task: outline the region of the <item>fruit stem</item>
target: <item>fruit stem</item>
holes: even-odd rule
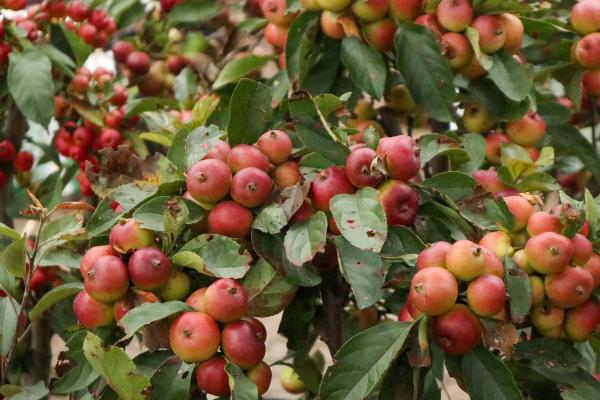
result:
[[[418,340],[420,349],[424,353],[428,353],[429,349],[428,334],[427,335],[428,329],[428,320],[427,316],[422,316],[419,321],[418,332]]]

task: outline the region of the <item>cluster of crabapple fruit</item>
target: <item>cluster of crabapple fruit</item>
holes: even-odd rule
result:
[[[229,394],[228,376],[224,369],[227,360],[243,368],[250,379],[255,382],[260,394],[266,392],[271,382],[271,371],[268,365],[262,361],[265,354],[266,329],[258,319],[245,317],[248,307],[248,294],[242,285],[233,279],[218,279],[209,286],[198,289],[189,296],[190,280],[187,274],[172,266],[167,255],[157,248],[153,231],[142,228],[134,219],[125,219],[113,227],[109,236],[109,244],[90,247],[81,260],[80,269],[84,283],[84,289],[78,293],[73,302],[74,313],[81,325],[88,329],[112,325],[115,321],[119,321],[133,308],[141,304],[185,299],[193,311],[183,312],[172,321],[169,330],[169,348],[185,362],[200,363],[196,374],[198,385],[205,392],[219,396]],[[216,354],[220,346],[223,355]]]
[[[11,163],[18,176],[28,173],[32,169],[34,161],[32,153],[25,151],[21,151],[17,152],[13,143],[9,140],[5,139],[5,140],[0,141],[0,165],[3,164]],[[4,170],[0,169],[0,188],[4,187],[8,182],[8,177]]]
[[[455,243],[439,242],[433,244],[419,254],[417,261],[418,272],[412,278],[409,296],[399,315],[400,320],[412,320],[424,314],[432,317],[431,330],[434,341],[445,351],[453,355],[463,354],[474,348],[481,341],[482,327],[479,317],[488,317],[508,322],[506,286],[504,281],[505,271],[501,258],[510,257],[523,274],[527,274],[531,288],[530,305],[530,322],[540,335],[554,338],[565,337],[574,342],[586,341],[600,325],[600,306],[591,296],[592,290],[600,284],[600,256],[594,253],[592,244],[587,238],[589,227],[585,223],[580,232],[570,237],[564,236],[564,221],[580,218],[572,207],[562,205],[549,212],[537,211],[526,198],[517,195],[504,197],[504,201],[514,217],[514,224],[510,231],[499,225],[500,230],[487,233],[478,244],[467,240],[462,240]],[[463,304],[459,296],[462,289],[467,293]]]
[[[135,125],[139,118],[136,116],[125,119],[125,111],[124,107],[128,97],[127,89],[119,84],[113,84],[107,97],[104,92],[109,84],[114,78],[114,74],[105,68],[99,67],[92,72],[82,66],[76,72],[68,87],[67,94],[55,96],[55,109],[54,116],[62,123],[54,138],[54,144],[58,153],[80,163],[80,172],[77,178],[80,185],[80,190],[83,195],[90,196],[92,192],[85,170],[86,160],[94,166],[98,164],[95,152],[104,148],[115,148],[124,142],[121,129]],[[78,113],[74,103],[80,104],[86,101],[88,93],[93,93],[103,106],[100,110],[104,113],[103,126],[98,126]],[[81,123],[75,122],[81,118]]]
[[[248,308],[248,293],[242,285],[233,279],[218,279],[209,286],[197,289],[185,301],[195,310],[181,313],[172,323],[169,330],[169,339],[171,350],[183,360],[190,363],[199,363],[196,373],[197,386],[206,393],[218,396],[230,395],[229,379],[225,369],[227,362],[234,363],[244,370],[247,377],[256,384],[259,395],[264,394],[270,386],[272,375],[270,367],[263,361],[266,351],[265,341],[267,336],[266,328],[258,319],[245,316]]]
[[[76,33],[88,44],[99,49],[104,46],[109,38],[114,34],[117,29],[114,19],[103,9],[91,9],[85,1],[78,0],[72,2],[65,7],[64,17],[68,16],[69,18],[65,20],[65,27],[70,30]],[[54,2],[54,4],[59,3],[65,2]]]
[[[574,4],[571,13],[571,24],[577,33],[584,36],[575,43],[572,49],[572,57],[576,63],[586,69],[582,79],[583,86],[587,95],[596,97],[600,95],[600,3],[593,0],[583,0]]]

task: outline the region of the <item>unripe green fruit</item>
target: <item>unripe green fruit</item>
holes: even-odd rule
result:
[[[281,370],[280,377],[280,382],[283,388],[288,392],[293,394],[297,394],[304,393],[307,389],[306,385],[300,378],[293,368],[286,366]]]
[[[483,133],[491,129],[495,124],[494,120],[489,113],[484,107],[477,103],[469,103],[465,108],[464,113],[462,118],[462,122],[467,132],[476,133]]]
[[[325,10],[333,12],[339,12],[349,6],[352,1],[353,0],[317,0],[317,2],[322,9]]]
[[[542,305],[546,297],[545,294],[544,281],[539,275],[533,275],[529,277],[531,289],[531,302],[532,306],[537,306]]]
[[[550,304],[545,304],[532,308],[530,314],[531,322],[534,327],[541,331],[547,331],[552,330],[556,328],[562,327],[563,322],[565,313],[563,309],[554,306]]]
[[[166,284],[158,293],[162,300],[165,301],[181,300],[185,298],[188,294],[190,286],[190,280],[187,274],[183,272],[178,269],[173,269],[168,280]]]

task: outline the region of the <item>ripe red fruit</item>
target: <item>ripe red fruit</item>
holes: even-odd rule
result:
[[[470,25],[473,19],[473,9],[469,0],[441,0],[437,9],[437,18],[442,26],[449,31],[458,32],[462,32]]]
[[[266,327],[256,318],[252,317],[244,317],[243,319],[246,321],[250,322],[254,327],[256,332],[257,337],[264,342],[266,341],[267,335]]]
[[[483,188],[487,192],[494,194],[502,192],[506,188],[502,182],[498,177],[497,173],[495,169],[492,168],[487,170],[480,170],[473,172],[472,177],[476,180],[477,184]]]
[[[134,219],[128,219],[120,222],[112,228],[109,237],[110,244],[115,251],[122,254],[134,250],[150,246],[154,243],[154,235],[152,231],[140,227],[140,226]]]
[[[479,243],[481,245],[491,250],[499,257],[503,257],[509,253],[512,248],[512,243],[511,238],[509,234],[503,231],[497,231],[493,232],[490,232],[483,236]]]
[[[575,45],[575,59],[580,65],[586,68],[600,68],[600,33],[596,32],[586,35]]]
[[[33,161],[33,156],[30,152],[26,151],[19,151],[14,158],[14,165],[15,169],[19,172],[25,172],[30,171],[33,165],[34,159]]]
[[[533,207],[528,200],[523,197],[519,195],[509,196],[503,198],[509,210],[514,216],[514,222],[511,230],[515,232],[519,231],[525,228],[530,217],[535,211]]]
[[[437,267],[446,268],[446,256],[452,244],[444,241],[440,241],[430,245],[418,255],[416,263],[417,267],[419,270],[430,267]]]
[[[425,14],[420,16],[416,18],[415,23],[416,24],[423,26],[430,30],[437,39],[441,38],[444,32],[444,28],[441,25],[437,17],[434,15]]]
[[[260,7],[263,14],[266,19],[270,22],[274,24],[285,26],[289,25],[295,17],[295,13],[286,13],[287,7],[286,0],[262,0]]]
[[[206,313],[204,302],[204,296],[206,292],[207,288],[203,287],[196,290],[186,299],[186,303],[192,307],[196,311]]]
[[[503,26],[506,35],[506,39],[504,44],[504,48],[510,52],[515,53],[521,49],[524,33],[524,27],[522,22],[519,17],[513,14],[509,13],[502,13],[498,17]]]
[[[81,325],[88,329],[93,329],[110,325],[112,324],[114,320],[113,309],[111,304],[100,302],[94,299],[84,290],[83,290],[78,293],[73,302],[73,310],[75,316]]]
[[[11,141],[7,140],[2,140],[0,143],[0,161],[7,162],[9,162],[13,160],[15,156],[16,152],[16,151],[15,147]]]
[[[488,74],[487,70],[483,68],[479,61],[476,57],[472,57],[470,61],[464,66],[457,71],[467,79],[470,80],[475,80],[485,76]]]
[[[295,185],[302,180],[302,176],[299,165],[296,161],[288,161],[284,163],[279,165],[275,168],[274,175],[274,182],[277,187],[281,189]]]
[[[416,273],[412,279],[410,290],[410,298],[416,307],[421,311],[430,316],[436,316],[444,314],[452,308],[456,302],[458,294],[458,285],[456,279],[448,270],[438,267],[430,267],[421,270]]]
[[[506,126],[506,131],[509,138],[515,143],[524,146],[532,146],[537,144],[545,136],[546,130],[546,124],[540,115],[534,112],[530,112],[519,120],[508,122]]]
[[[468,285],[467,292],[467,299],[470,309],[477,315],[485,317],[490,317],[502,311],[506,302],[506,288],[503,280],[497,276],[491,275],[482,275],[474,280]]]
[[[196,371],[196,381],[199,388],[209,394],[216,396],[228,396],[230,393],[229,381],[228,376],[224,369],[227,363],[227,362],[222,356],[215,356],[199,365]]]
[[[597,254],[592,254],[592,255],[585,265],[582,267],[590,273],[594,281],[594,289],[600,285],[600,256]]]
[[[187,65],[187,60],[184,56],[180,55],[169,55],[167,58],[165,63],[168,71],[172,74],[176,75],[180,73]]]
[[[11,47],[8,43],[4,42],[0,42],[0,67],[2,67],[8,64],[9,60],[9,55],[11,51]]]
[[[279,25],[272,23],[268,23],[264,29],[264,37],[267,42],[277,49],[281,49],[285,48],[286,40],[287,42],[288,27]]]
[[[210,285],[205,292],[203,299],[205,312],[216,320],[225,323],[234,321],[239,319],[246,314],[248,306],[248,294],[243,286],[233,279],[219,279]]]
[[[68,4],[67,13],[70,18],[75,21],[79,22],[83,21],[88,18],[89,14],[90,14],[90,10],[87,4],[83,1],[78,0],[72,2]]]
[[[252,212],[246,208],[232,201],[225,201],[220,203],[210,211],[207,221],[208,229],[210,233],[218,234],[242,239],[247,237],[250,232],[254,218]]]
[[[29,286],[32,291],[38,291],[44,289],[44,288],[48,282],[47,281],[43,269],[38,267],[33,274],[29,283]]]
[[[574,267],[568,266],[560,273],[546,276],[544,281],[546,294],[551,303],[560,308],[570,308],[580,305],[588,299],[593,289],[594,283],[592,276],[588,271],[580,267]]]
[[[504,266],[500,258],[491,250],[486,247],[481,247],[484,253],[485,263],[486,264],[483,275],[494,275],[504,280],[505,269],[504,271]]]
[[[234,175],[231,185],[231,196],[235,201],[248,208],[253,208],[265,204],[270,198],[272,187],[272,182],[270,177],[262,170],[253,167],[249,167],[241,170]]]
[[[198,312],[182,312],[171,325],[169,331],[169,339],[171,350],[180,358],[185,362],[192,363],[204,361],[209,359],[215,355],[219,346],[221,335],[219,328],[214,319],[206,314]]]
[[[575,234],[575,236],[571,239],[573,244],[574,251],[572,260],[574,264],[580,266],[585,265],[592,255],[593,253],[593,246],[591,242],[584,236],[580,234]]]
[[[122,110],[118,109],[113,109],[115,110],[108,111],[105,115],[104,119],[105,125],[116,130],[120,128],[121,128],[122,123],[124,118],[124,113]]]
[[[234,174],[242,169],[250,167],[258,168],[266,172],[269,172],[270,166],[269,160],[266,155],[262,153],[259,149],[251,145],[245,144],[238,144],[230,150],[227,156],[227,163]]]
[[[117,149],[118,145],[122,143],[123,138],[120,132],[115,129],[111,128],[103,128],[100,133],[100,135],[96,137],[94,145],[97,149],[108,148]]]
[[[150,58],[147,53],[140,51],[133,51],[128,55],[125,63],[128,68],[135,74],[140,75],[145,75],[150,69]]]
[[[88,23],[82,23],[79,28],[78,33],[79,36],[83,39],[85,43],[92,45],[93,45],[94,42],[98,33],[97,28],[92,25]]]
[[[582,77],[582,82],[583,88],[588,95],[595,96],[600,96],[600,70],[592,69],[594,70],[586,70]]]
[[[482,330],[481,325],[477,317],[464,304],[456,304],[450,311],[434,320],[432,330],[434,340],[442,350],[452,355],[459,355],[464,354],[472,350],[481,340]]]
[[[120,63],[125,63],[128,57],[131,53],[135,51],[135,47],[131,42],[123,41],[118,41],[113,44],[112,49],[115,60]]]
[[[287,161],[291,154],[293,147],[292,142],[287,133],[279,130],[272,130],[266,132],[258,139],[257,144],[258,149],[267,156],[270,162],[277,165]]]
[[[486,258],[482,247],[479,245],[468,240],[461,240],[453,244],[447,253],[446,262],[446,268],[458,279],[464,281],[470,281],[483,274],[485,270]]]
[[[399,22],[410,21],[414,21],[418,16],[421,11],[423,0],[389,0],[389,13],[391,17],[395,20]]]
[[[565,333],[569,339],[575,342],[585,342],[596,330],[600,322],[600,305],[595,301],[589,300],[574,309],[568,311],[565,319],[564,328]]]
[[[415,176],[418,172],[421,165],[419,155],[419,149],[413,138],[405,135],[382,138],[377,147],[377,153],[390,177],[398,180],[407,181]]]
[[[549,331],[561,327],[564,319],[564,310],[554,306],[550,304],[544,304],[544,305],[532,308],[530,315],[532,325],[542,332]]]
[[[376,49],[381,52],[386,52],[391,51],[394,47],[394,37],[397,27],[396,23],[392,20],[387,18],[379,21],[366,24],[363,28],[363,32],[367,41]]]
[[[445,55],[448,60],[451,67],[455,69],[463,67],[473,56],[473,49],[469,41],[465,35],[461,33],[449,32],[442,36],[442,42],[441,46]]]
[[[124,105],[127,101],[128,96],[127,89],[123,86],[119,84],[115,84],[113,87],[114,94],[113,95],[110,99],[110,103],[116,106],[120,106]]]
[[[351,194],[355,192],[355,188],[354,187],[347,178],[345,169],[342,167],[334,166],[320,171],[316,179],[312,183],[310,189],[309,196],[315,209],[325,211],[330,211],[330,200],[335,196],[339,194]]]
[[[161,9],[166,13],[169,13],[172,9],[173,7],[182,2],[182,0],[160,0]]]
[[[541,211],[537,211],[532,214],[528,220],[527,225],[527,231],[530,236],[534,236],[544,232],[549,232],[562,233],[562,224],[558,215],[545,212]]]
[[[525,249],[529,265],[536,271],[543,274],[553,274],[560,273],[567,265],[573,254],[574,250],[572,242],[565,236],[552,232],[545,232],[530,238],[526,244]]]
[[[231,148],[228,143],[222,140],[218,140],[215,144],[213,148],[207,153],[204,159],[218,159],[224,162],[228,161],[227,160],[227,156]]]
[[[24,9],[28,1],[24,0],[5,0],[4,2],[4,6],[8,9],[12,10],[17,11]]]
[[[92,135],[91,131],[87,128],[82,126],[83,127],[79,127],[73,132],[72,137],[73,142],[77,145],[82,147],[86,147],[89,146],[92,140]]]
[[[312,206],[310,199],[305,199],[299,209],[290,217],[289,222],[291,224],[303,222],[309,220],[311,216],[315,214],[315,211]]]
[[[265,343],[259,338],[253,325],[249,321],[239,320],[239,321],[228,323],[223,329],[222,334],[221,347],[227,359],[245,369],[249,369],[257,365],[264,357],[266,350]]]
[[[579,33],[583,35],[598,31],[600,30],[600,3],[594,0],[583,0],[574,4],[571,13],[571,23],[574,29]]]
[[[375,187],[380,184],[384,178],[382,173],[377,169],[377,165],[373,163],[377,156],[376,152],[372,149],[365,147],[352,151],[346,161],[345,167],[348,180],[357,188],[370,187]]]
[[[139,289],[151,291],[160,289],[165,286],[170,276],[171,270],[171,265],[167,256],[159,249],[152,247],[137,249],[129,259],[128,264],[129,275],[133,284]]]
[[[213,203],[218,201],[225,197],[229,192],[232,181],[232,175],[231,171],[226,163],[217,159],[207,159],[196,162],[187,172],[186,177],[186,185],[189,192],[195,200],[205,203]]]
[[[400,225],[409,226],[413,224],[416,217],[419,204],[419,198],[415,191],[405,183],[398,180],[389,180],[379,187],[379,191],[378,198],[381,203],[387,218],[388,225]]]
[[[511,142],[507,135],[500,132],[496,132],[489,134],[486,138],[486,157],[489,162],[493,164],[501,164],[501,154],[502,146]]]
[[[320,24],[321,30],[325,36],[335,40],[342,40],[345,36],[345,32],[342,25],[338,20],[338,16],[333,12],[325,10],[321,12],[320,20]]]
[[[503,25],[500,19],[493,15],[481,15],[476,17],[472,23],[473,28],[477,30],[479,34],[479,44],[481,49],[484,53],[491,54],[501,49],[504,45],[506,41],[506,33]]]
[[[247,377],[256,385],[259,395],[263,395],[269,388],[272,378],[272,372],[269,366],[262,360],[258,365],[251,369],[246,372]]]
[[[84,287],[87,293],[96,300],[103,302],[113,302],[124,296],[129,287],[129,278],[127,268],[120,258],[112,255],[107,255],[97,258],[91,265],[84,276]]]

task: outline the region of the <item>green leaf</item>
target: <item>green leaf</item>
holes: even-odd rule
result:
[[[559,125],[571,122],[570,121],[571,115],[571,110],[565,107],[560,104],[552,102],[538,104],[537,109],[537,113],[543,118],[547,125]]]
[[[210,0],[188,0],[177,5],[167,14],[167,20],[171,25],[192,24],[199,24],[217,16],[223,11],[223,6],[220,4]]]
[[[20,53],[14,52],[10,53],[10,59],[8,71],[7,82],[9,92],[14,100],[19,109],[27,119],[35,122],[47,128],[53,116],[54,110],[54,85],[51,70],[52,67],[49,58],[43,53],[34,47],[31,47]]]
[[[40,381],[34,385],[29,385],[21,387],[14,387],[15,391],[14,391],[9,395],[5,398],[12,400],[37,400],[45,398],[48,395],[49,391],[44,382]],[[9,385],[5,385],[0,388],[0,393],[3,393],[6,386]]]
[[[283,310],[292,300],[296,292],[297,287],[286,277],[264,259],[260,259],[249,271],[243,280],[243,284],[247,291],[249,296],[249,308],[247,314],[251,316],[260,317],[266,317],[274,315]]]
[[[464,381],[467,387],[471,399],[476,400],[523,400],[523,396],[519,390],[510,371],[498,358],[482,347],[478,347],[474,350],[464,355],[462,362],[462,369]]]
[[[97,236],[106,232],[115,224],[124,213],[116,213],[111,207],[111,200],[107,196],[99,203],[94,212],[87,222],[86,227],[87,236],[90,238]]]
[[[259,398],[256,385],[247,377],[239,366],[231,363],[226,363],[225,370],[229,377],[229,384],[231,391],[231,400],[256,400]]]
[[[16,240],[6,247],[3,252],[0,260],[2,267],[6,269],[10,273],[16,277],[21,278],[23,277],[24,271],[26,251],[26,244],[25,239],[21,238]]]
[[[39,300],[29,314],[29,317],[31,321],[35,320],[47,310],[60,301],[77,293],[83,289],[83,284],[79,282],[73,282],[71,283],[67,283],[54,288],[48,292]]]
[[[3,223],[0,223],[0,236],[4,236],[14,240],[18,240],[21,239],[21,235],[15,230],[9,227]]]
[[[253,228],[265,233],[274,234],[278,233],[288,224],[288,219],[281,205],[273,203],[262,208],[258,213],[254,219],[252,227]]]
[[[131,116],[138,115],[144,112],[161,110],[162,108],[169,109],[178,109],[178,104],[175,100],[166,98],[148,97],[143,97],[141,98],[135,99],[127,103],[125,107],[125,117],[129,117]]]
[[[0,329],[0,354],[5,357],[9,352],[12,346],[17,327],[18,317],[21,307],[14,298],[9,296],[5,297],[0,297],[0,325],[3,329]]]
[[[298,79],[301,83],[306,76],[310,65],[310,60],[309,55],[314,45],[315,36],[318,30],[319,13],[308,11],[304,12],[294,19],[288,29],[285,55],[286,59],[286,70],[291,80]]]
[[[558,183],[554,177],[549,174],[544,172],[539,171],[528,174],[521,179],[517,185],[517,189],[521,192],[528,192],[541,191],[545,192],[556,191],[561,189],[561,187]]]
[[[241,143],[254,144],[260,136],[266,129],[267,124],[271,119],[273,111],[271,101],[272,101],[270,89],[268,86],[259,82],[247,79],[242,79],[236,86],[232,95],[230,103],[230,108],[229,121],[227,129],[229,143],[234,146]]]
[[[125,332],[125,336],[120,340],[126,340],[132,337],[138,330],[147,325],[183,311],[190,311],[191,307],[184,302],[178,301],[167,301],[169,302],[144,303],[128,311],[122,319],[117,323]]]
[[[364,250],[370,250],[377,253],[382,249],[387,237],[387,223],[385,213],[378,198],[379,192],[372,188],[364,188],[353,194],[341,194],[334,197],[331,201],[331,211],[335,219],[337,225],[345,239],[357,248]]]
[[[196,364],[189,364],[181,362],[178,358],[172,357],[164,362],[157,370],[151,379],[152,389],[150,400],[175,400],[187,398],[189,397],[192,376],[194,377],[193,371]]]
[[[447,60],[441,53],[438,43],[429,29],[410,23],[403,23],[397,29],[395,39],[395,45],[397,57],[396,64],[401,73],[412,96],[419,105],[423,106],[433,119],[445,122],[449,122],[453,119],[450,110],[455,97],[455,89],[451,70]]]
[[[504,260],[506,289],[508,294],[511,316],[513,323],[520,323],[526,318],[529,313],[531,305],[531,287],[529,279],[527,275],[522,269],[518,268],[512,259],[507,256]]]
[[[190,131],[184,128],[177,132],[168,153],[168,157],[180,170],[184,171],[188,169],[195,163],[201,160],[213,149],[220,138],[224,133],[217,125],[211,125],[207,127],[201,126]]]
[[[237,29],[246,32],[253,33],[265,27],[268,21],[264,18],[253,17],[255,18],[247,18],[242,21],[237,25]]]
[[[274,59],[274,56],[264,56],[250,55],[245,57],[233,60],[227,63],[222,69],[213,85],[213,89],[217,89],[229,84],[237,81],[251,73],[262,68],[266,63]]]
[[[85,43],[81,37],[76,33],[66,28],[64,24],[50,24],[50,36],[51,42],[55,47],[68,56],[79,66],[83,65],[92,51],[92,47]]]
[[[472,97],[490,112],[493,118],[497,120],[515,120],[519,119],[527,113],[530,108],[529,101],[525,100],[517,102],[511,100],[499,89],[497,85],[488,78],[483,78],[468,82],[468,88],[470,96]]]
[[[133,362],[122,349],[112,346],[105,348],[100,338],[91,332],[88,332],[83,343],[83,351],[86,358],[91,365],[102,377],[108,386],[116,392],[121,399],[126,400],[144,400],[150,387],[150,381],[144,376],[137,373]]]
[[[561,125],[551,125],[547,127],[547,133],[551,140],[551,144],[557,152],[563,155],[570,155],[578,157],[596,178],[600,178],[600,159],[596,151],[591,143],[576,128],[569,124],[563,124]]]
[[[63,352],[59,355],[59,359],[68,358],[72,365],[62,376],[52,382],[52,394],[66,394],[75,392],[89,387],[92,383],[98,379],[99,375],[92,367],[86,359],[83,353],[83,342],[86,334],[86,330],[80,330],[72,335],[65,344],[69,351]]]
[[[516,360],[531,360],[533,363],[546,366],[552,366],[553,369],[558,371],[569,372],[576,370],[581,359],[581,354],[570,344],[563,340],[548,338],[537,338],[517,343],[514,347],[514,356]]]
[[[175,95],[175,97],[178,101],[183,102],[196,94],[197,88],[197,77],[194,73],[189,67],[185,67],[176,77],[173,84],[173,88]]]
[[[289,102],[289,107],[290,113],[295,122],[298,136],[303,145],[310,150],[323,156],[339,165],[344,165],[349,151],[339,140],[331,130],[319,110],[315,103],[308,93],[301,92],[296,94]]]
[[[424,165],[436,157],[443,156],[449,157],[454,163],[463,164],[469,161],[470,157],[466,150],[459,148],[452,144],[452,140],[447,137],[448,136],[437,134],[428,134],[421,137],[418,143],[419,144],[420,152],[421,164]]]
[[[476,134],[468,134],[461,136],[463,147],[469,156],[470,160],[463,165],[461,169],[464,173],[470,174],[479,169],[483,164],[485,160],[486,144],[485,139],[482,135]]]
[[[225,236],[210,234],[204,234],[198,236],[186,243],[172,259],[175,264],[188,267],[195,269],[200,273],[212,275],[221,278],[242,278],[249,269],[252,258],[247,250],[242,250],[242,247],[234,240]],[[197,265],[199,261],[202,265]]]
[[[310,219],[304,222],[293,224],[286,233],[284,240],[284,247],[286,256],[292,264],[299,266],[312,260],[317,252],[321,251],[325,248],[327,225],[327,218],[324,212],[319,211],[313,215]]]
[[[327,369],[320,388],[319,397],[324,400],[358,400],[365,399],[381,380],[392,363],[398,356],[402,350],[405,341],[413,325],[412,323],[394,322],[384,322],[362,332],[348,340],[335,355],[336,363]]]
[[[477,14],[477,15],[488,14],[493,14],[501,12],[518,11],[526,11],[530,9],[530,6],[520,1],[516,0],[473,0],[473,7]]]
[[[348,71],[353,82],[375,99],[382,99],[384,93],[387,70],[383,57],[377,50],[365,43],[355,38],[343,38],[340,59]]]
[[[145,132],[138,135],[140,139],[155,143],[168,148],[172,145],[172,135],[165,132]]]
[[[340,270],[345,279],[349,284],[355,297],[359,309],[363,309],[374,304],[383,297],[383,286],[385,274],[384,264],[381,256],[370,251],[362,250],[352,245],[344,238],[339,236],[334,239],[338,251],[338,255]]]
[[[407,227],[399,225],[389,227],[388,238],[381,252],[382,258],[394,260],[403,260],[408,255],[415,255],[424,250],[426,246],[422,239],[417,234]]]
[[[524,100],[529,94],[531,87],[531,81],[529,80],[525,66],[518,63],[511,54],[503,50],[493,55],[494,61],[492,66],[489,70],[489,77],[506,96],[510,99],[518,102]]]
[[[514,215],[510,211],[504,200],[501,197],[497,200],[489,199],[485,199],[484,203],[486,212],[486,214],[491,220],[507,229],[512,229],[514,222]]]
[[[437,190],[447,195],[454,200],[459,200],[471,196],[476,185],[476,181],[470,176],[461,172],[453,171],[445,172],[433,176],[425,180],[422,184]]]

